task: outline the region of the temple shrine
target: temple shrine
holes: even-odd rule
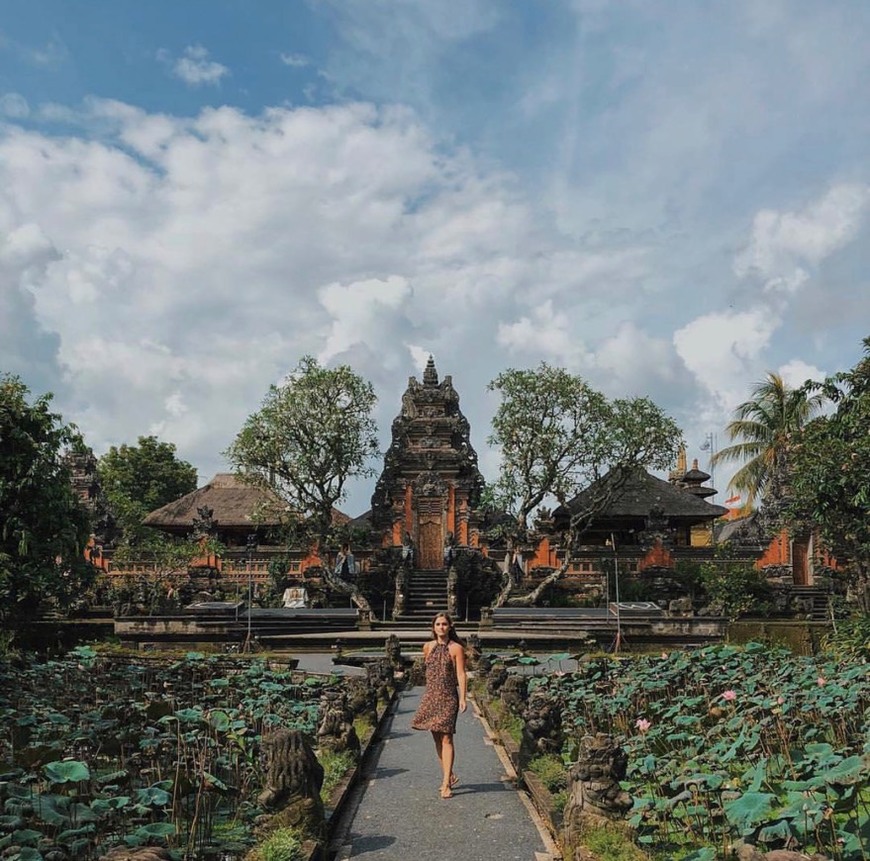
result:
[[[459,397],[448,375],[440,383],[434,360],[430,355],[421,382],[412,376],[402,397],[401,411],[392,424],[392,439],[371,501],[370,524],[382,547],[401,547],[409,535],[415,549],[417,567],[433,571],[444,567],[445,546],[478,546],[481,519],[477,509],[485,481],[478,468],[477,455],[470,441],[470,426],[459,406]]]

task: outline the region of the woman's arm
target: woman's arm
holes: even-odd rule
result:
[[[454,660],[459,691],[459,712],[465,712],[467,707],[466,699],[467,693],[467,677],[465,661],[465,650],[461,645],[452,641],[449,648]]]

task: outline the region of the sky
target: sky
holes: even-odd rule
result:
[[[347,364],[375,385],[382,450],[410,375],[420,378],[429,353],[458,390],[485,478],[497,475],[498,453],[485,444],[497,402],[486,384],[506,368],[562,365],[611,397],[648,396],[678,421],[690,457],[709,471],[709,450],[725,447],[731,412],[771,370],[795,385],[854,366],[870,331],[870,50],[870,4],[845,0],[731,0],[727,3],[650,0],[219,0],[1,0],[0,5],[0,371],[19,375],[35,395],[50,391],[64,420],[76,423],[97,455],[149,433],[174,444],[204,482],[229,467],[222,454],[268,391],[309,354],[328,366]],[[373,481],[354,483],[342,508],[353,516],[368,509]],[[730,473],[719,466],[712,477],[721,503]]]

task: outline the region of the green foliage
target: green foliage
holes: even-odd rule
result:
[[[159,533],[142,525],[142,521],[148,513],[195,490],[197,485],[197,473],[192,465],[177,458],[175,444],[160,441],[154,436],[141,436],[136,446],[127,445],[113,446],[99,460],[97,468],[101,486],[114,519],[122,531],[121,545],[134,555],[161,550],[166,541]]]
[[[75,426],[63,424],[61,416],[50,411],[51,394],[46,394],[31,401],[29,389],[16,376],[0,375],[0,621],[9,626],[24,623],[43,601],[53,601],[62,607],[69,606],[93,579],[94,570],[84,559],[83,552],[90,533],[89,517],[73,492],[70,473],[63,456],[74,447],[84,446]]]
[[[824,637],[822,644],[824,649],[836,657],[846,659],[870,661],[870,615],[865,614],[838,622],[833,630]]]
[[[252,851],[250,855],[251,861],[299,861],[302,857],[302,841],[297,831],[292,828],[279,828],[269,834],[267,838]]]
[[[34,664],[0,665],[0,760],[4,765],[3,798],[6,818],[0,816],[0,844],[6,831],[34,832],[33,842],[46,837],[70,858],[92,859],[103,853],[106,846],[121,839],[129,846],[152,844],[187,847],[186,856],[206,857],[205,845],[241,852],[251,843],[261,777],[259,755],[262,735],[277,725],[314,733],[323,689],[338,680],[268,669],[264,661],[190,653],[179,659],[136,656],[106,656],[103,652],[81,646],[63,659]]]
[[[797,657],[786,651],[751,643],[744,648],[720,646],[635,659],[588,661],[579,672],[542,678],[539,684],[563,709],[567,754],[573,751],[581,737],[602,731],[618,737],[629,760],[626,778],[621,785],[635,801],[628,817],[641,845],[661,853],[661,858],[726,859],[738,839],[776,849],[785,846],[846,861],[859,861],[867,856],[870,813],[866,806],[870,785],[866,716],[870,703],[870,680],[864,663],[831,657]]]
[[[821,396],[808,394],[805,389],[791,389],[778,374],[768,373],[767,378],[754,387],[751,399],[739,405],[735,411],[735,419],[725,428],[730,439],[740,441],[715,453],[712,459],[713,466],[724,463],[742,463],[741,467],[731,479],[728,487],[745,495],[744,505],[752,505],[757,497],[762,497],[785,466],[790,437],[804,426],[820,408],[823,401]]]
[[[634,844],[624,832],[604,827],[586,832],[583,837],[583,845],[591,851],[599,861],[644,861],[648,856]]]
[[[373,387],[345,365],[332,369],[321,367],[313,357],[305,356],[281,386],[271,386],[259,411],[250,416],[225,455],[235,468],[250,481],[275,490],[288,504],[295,518],[307,523],[314,537],[323,538],[331,532],[333,507],[345,497],[347,480],[374,475],[368,460],[378,453],[377,428],[371,416],[376,400]]]
[[[529,515],[550,496],[564,503],[580,489],[614,465],[665,468],[671,464],[679,446],[681,434],[675,423],[648,399],[608,400],[578,376],[543,363],[534,370],[509,369],[490,382],[488,388],[501,394],[501,402],[493,419],[489,445],[500,447],[501,463],[498,479],[490,490],[490,503],[510,513],[520,533],[527,529]]]
[[[335,789],[351,768],[355,767],[355,760],[352,754],[347,751],[338,753],[330,750],[318,750],[318,759],[324,770],[324,778],[321,790],[321,798],[324,804],[328,804]]]
[[[870,598],[865,590],[870,570],[870,429],[870,337],[864,340],[865,355],[851,371],[836,375],[815,386],[836,405],[835,413],[812,421],[794,438],[790,454],[791,464],[792,515],[818,529],[825,544],[841,562],[850,564],[866,611],[870,610]]]
[[[567,789],[568,783],[568,777],[566,768],[560,757],[551,754],[547,754],[536,757],[529,762],[527,768],[536,775],[551,793],[556,793]]]
[[[719,560],[702,563],[699,567],[699,578],[701,587],[710,608],[721,615],[734,619],[750,611],[761,615],[769,609],[772,597],[772,591],[763,573],[755,569],[751,563],[732,560]]]

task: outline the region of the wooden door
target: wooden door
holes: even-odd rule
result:
[[[443,501],[436,497],[418,499],[417,511],[418,517],[418,555],[417,566],[422,569],[443,569],[443,559],[444,536],[443,527]]]
[[[419,528],[419,556],[418,567],[424,569],[443,569],[443,541],[440,517],[437,521],[428,519],[420,521]]]
[[[793,581],[794,585],[803,586],[809,585],[809,548],[807,540],[796,540],[792,542],[792,563]]]

